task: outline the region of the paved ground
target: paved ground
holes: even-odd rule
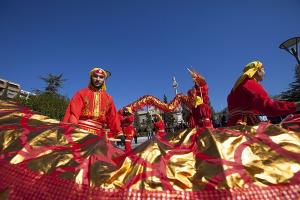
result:
[[[148,138],[146,137],[138,137],[137,139],[137,143],[136,145],[133,139],[132,143],[132,149],[139,145],[148,140]],[[117,147],[124,150],[124,146],[120,147]]]
[[[132,144],[132,148],[134,148],[139,145],[148,140],[148,138],[146,137],[138,137],[137,139],[137,143],[136,145],[133,139]]]

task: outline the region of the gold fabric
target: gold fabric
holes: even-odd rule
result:
[[[18,107],[14,104],[0,101],[0,146],[1,158],[16,166],[21,165],[39,174],[54,174],[60,178],[73,181],[79,184],[83,184],[106,189],[117,189],[121,188],[152,191],[176,190],[183,191],[196,191],[208,189],[228,189],[247,188],[253,186],[264,187],[279,184],[285,184],[291,182],[300,170],[300,136],[299,132],[288,130],[277,125],[267,124],[262,124],[255,126],[240,125],[226,128],[188,129],[167,135],[163,138],[155,137],[145,142],[126,155],[103,137],[98,136],[77,128],[29,111]]]

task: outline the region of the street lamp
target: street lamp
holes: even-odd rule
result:
[[[299,50],[298,52],[298,44],[300,41],[300,37],[294,37],[292,38],[291,38],[287,40],[281,44],[280,44],[279,48],[282,49],[286,50],[288,52],[295,57],[299,65],[300,65],[300,60],[298,54]]]

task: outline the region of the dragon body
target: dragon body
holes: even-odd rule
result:
[[[209,105],[208,87],[206,82],[204,78],[200,74],[193,70],[188,69],[192,77],[195,84],[193,88],[188,91],[187,95],[181,94],[177,94],[171,102],[167,103],[162,102],[161,100],[155,97],[150,95],[146,95],[133,102],[129,104],[123,108],[130,108],[134,112],[146,106],[152,106],[164,112],[172,112],[182,104],[184,104],[191,112],[193,117],[196,124],[202,126],[211,126],[211,109]],[[204,121],[206,121],[205,123],[204,125]]]

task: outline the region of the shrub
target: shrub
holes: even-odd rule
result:
[[[67,97],[56,94],[49,93],[45,92],[38,94],[34,96],[30,96],[28,99],[19,97],[18,96],[15,100],[22,105],[23,105],[29,108],[34,111],[39,113],[55,119],[62,120],[69,102],[69,100]]]

